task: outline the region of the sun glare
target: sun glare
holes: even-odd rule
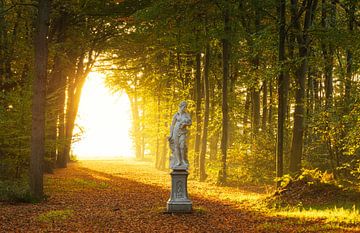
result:
[[[115,159],[121,157],[132,157],[133,155],[129,131],[131,126],[130,109],[130,105],[128,97],[125,93],[119,94],[112,94],[108,88],[104,84],[104,75],[92,71],[89,75],[83,88],[76,123],[75,134],[82,132],[82,135],[79,141],[73,143],[72,148],[73,153],[79,160],[96,159]]]

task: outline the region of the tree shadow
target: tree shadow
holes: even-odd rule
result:
[[[115,176],[107,173],[81,167],[80,170],[90,174],[95,174],[99,177],[103,177],[107,178],[111,188],[120,192],[118,205],[115,209],[131,219],[128,223],[138,228],[139,232],[182,232],[186,231],[193,232],[322,232],[340,231],[340,227],[327,224],[323,221],[318,219],[314,220],[276,216],[269,216],[265,212],[257,211],[246,206],[212,199],[199,195],[189,195],[193,202],[193,212],[189,214],[177,214],[167,213],[165,207],[170,194],[170,190],[151,184],[147,184],[134,180],[122,177]],[[135,214],[137,217],[128,217]],[[141,222],[139,227],[137,221]]]

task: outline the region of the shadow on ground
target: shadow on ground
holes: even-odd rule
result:
[[[192,214],[168,214],[165,210],[166,202],[169,197],[169,190],[155,185],[145,184],[136,180],[120,177],[82,167],[73,163],[68,169],[58,170],[52,175],[46,176],[46,192],[49,196],[48,200],[38,204],[29,204],[13,205],[5,203],[0,203],[0,232],[83,232],[352,232],[341,228],[325,224],[321,220],[311,221],[294,218],[271,217],[241,205],[237,205],[214,200],[200,195],[192,195],[194,210]]]

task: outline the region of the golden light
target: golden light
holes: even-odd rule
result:
[[[121,157],[133,157],[133,152],[129,132],[131,125],[130,105],[128,97],[125,93],[119,94],[112,94],[109,89],[105,86],[104,81],[105,76],[103,74],[92,72],[89,75],[83,88],[76,122],[75,134],[83,131],[81,139],[72,145],[73,154],[80,160],[95,159],[115,159]]]

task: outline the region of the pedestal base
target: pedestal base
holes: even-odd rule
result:
[[[181,201],[176,202],[168,201],[167,204],[167,212],[172,213],[188,213],[192,212],[192,203],[191,201],[183,202],[179,202]]]
[[[185,170],[174,170],[170,173],[172,182],[170,199],[168,200],[167,205],[167,212],[174,213],[188,213],[192,211],[192,201],[188,198],[187,187],[187,178],[189,173]]]

